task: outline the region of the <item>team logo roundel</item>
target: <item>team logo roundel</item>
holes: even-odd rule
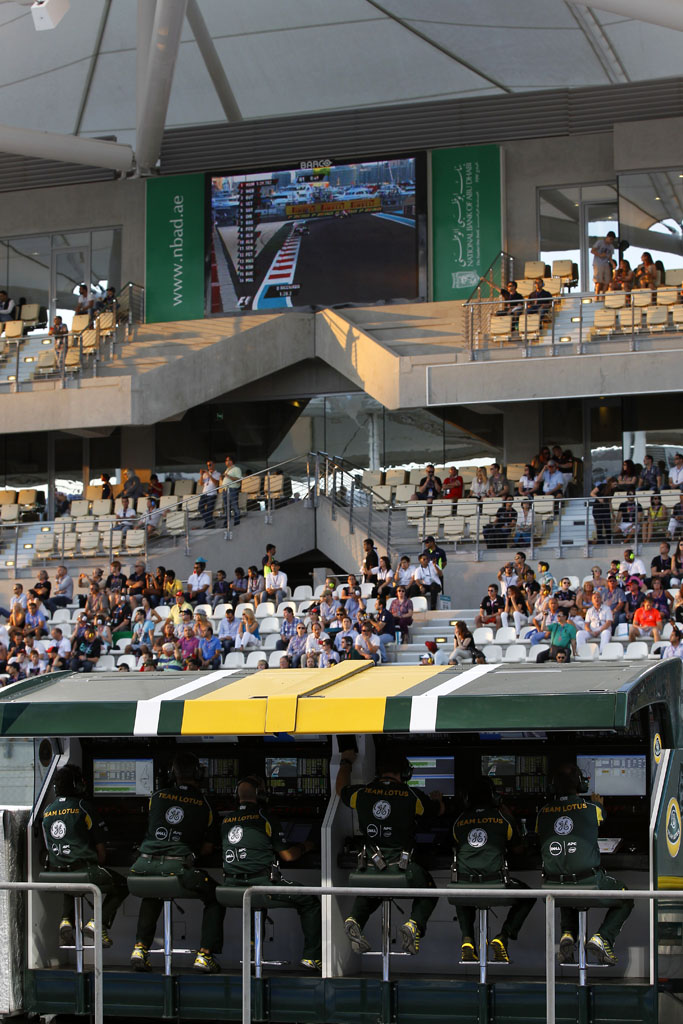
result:
[[[374,817],[380,820],[384,820],[389,817],[391,810],[391,805],[388,801],[380,800],[374,804],[372,813]]]
[[[554,830],[557,835],[565,836],[570,834],[573,830],[573,820],[568,816],[561,816],[554,822]]]
[[[480,848],[486,845],[488,838],[487,832],[483,829],[479,828],[475,828],[470,831],[468,835],[468,843],[471,848]]]
[[[165,818],[168,823],[172,825],[180,824],[184,818],[184,810],[180,807],[176,806],[172,806],[165,812]]]
[[[56,839],[60,839],[64,837],[66,833],[66,826],[64,822],[60,820],[56,820],[51,826],[50,831],[51,836]]]
[[[682,830],[681,821],[681,812],[679,804],[676,798],[671,798],[668,803],[666,817],[666,839],[668,850],[672,858],[677,857],[681,844],[681,834]]]
[[[243,836],[243,831],[242,827],[236,825],[232,827],[228,833],[228,841],[232,844],[236,844],[240,842]]]

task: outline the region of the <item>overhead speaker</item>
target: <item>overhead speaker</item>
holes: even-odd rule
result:
[[[31,12],[35,29],[39,31],[44,30],[54,29],[59,23],[70,8],[70,0],[36,0],[31,7]]]

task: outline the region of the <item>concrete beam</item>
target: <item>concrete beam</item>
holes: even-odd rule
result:
[[[99,140],[43,131],[0,125],[0,151],[29,157],[104,168],[122,172],[131,171],[134,165],[133,151],[130,146]]]
[[[575,0],[576,4],[590,8],[619,14],[625,17],[655,24],[668,28],[683,31],[683,7],[679,0],[650,0],[646,5],[639,0]]]

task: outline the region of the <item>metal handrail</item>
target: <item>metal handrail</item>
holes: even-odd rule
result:
[[[94,956],[93,973],[94,977],[93,1008],[94,1024],[103,1024],[103,976],[102,933],[102,893],[99,887],[91,883],[53,882],[32,881],[28,882],[16,882],[0,881],[0,890],[17,891],[39,891],[64,893],[71,892],[75,894],[89,893],[93,896],[94,914],[94,941],[93,950]]]
[[[602,890],[567,887],[563,888],[539,889],[486,888],[484,892],[479,888],[434,888],[335,886],[296,886],[296,893],[301,895],[330,896],[365,896],[369,898],[394,898],[398,895],[409,899],[442,897],[468,899],[504,898],[512,902],[518,899],[539,899],[545,901],[546,1017],[546,1024],[556,1024],[555,990],[556,986],[555,943],[555,902],[557,897],[565,899],[569,896],[580,904],[608,900],[646,900],[651,903],[660,899],[681,898],[681,890]],[[256,885],[244,889],[242,908],[242,1024],[251,1024],[251,958],[252,896],[262,894],[275,895],[282,894],[282,887],[274,885]],[[651,961],[650,985],[656,984]]]

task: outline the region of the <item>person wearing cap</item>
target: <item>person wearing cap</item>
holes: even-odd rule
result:
[[[503,565],[502,569],[498,571],[497,576],[499,583],[501,597],[505,598],[510,587],[514,586],[518,586],[520,582],[520,578],[516,570],[515,565],[512,561],[508,561]]]
[[[278,605],[287,598],[287,594],[288,580],[287,575],[281,570],[279,560],[275,557],[271,563],[271,571],[265,578],[265,589],[261,599],[274,602],[277,610]]]
[[[425,538],[424,545],[424,550],[427,554],[430,561],[435,563],[439,569],[444,569],[447,564],[447,557],[445,551],[436,544],[434,536],[430,535]]]
[[[183,592],[176,593],[175,604],[171,607],[169,615],[174,627],[177,627],[182,621],[184,612],[188,611],[192,614],[193,610],[192,605],[186,601]]]
[[[193,605],[204,603],[208,603],[208,595],[211,582],[210,576],[206,570],[206,561],[202,556],[195,559],[193,573],[187,579],[188,599]]]
[[[542,492],[545,496],[562,497],[565,483],[564,477],[555,460],[551,458],[541,470],[536,478],[535,489],[535,493]]]

